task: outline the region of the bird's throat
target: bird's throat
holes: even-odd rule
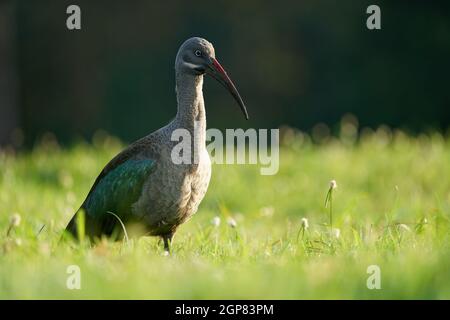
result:
[[[182,128],[188,130],[191,135],[193,143],[199,148],[204,148],[206,139],[206,116],[203,95],[203,75],[177,74],[176,77],[176,88],[178,108],[177,115],[175,119],[175,125],[177,129]]]

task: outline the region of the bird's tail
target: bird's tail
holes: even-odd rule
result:
[[[99,239],[103,236],[109,237],[116,233],[121,236],[123,231],[127,240],[128,238],[124,224],[122,221],[117,215],[111,212],[107,212],[107,214],[103,215],[101,219],[85,214],[85,210],[82,206],[72,218],[66,227],[63,234],[63,238],[68,235],[78,241],[83,241],[85,238],[91,240]]]
[[[71,234],[75,239],[78,239],[78,234],[77,230],[76,221],[77,214],[75,214],[70,221],[66,227],[64,231],[67,233]]]
[[[76,214],[75,214],[70,221],[66,227],[63,231],[58,242],[59,245],[62,242],[69,240],[69,238],[78,240],[78,234],[76,226]]]

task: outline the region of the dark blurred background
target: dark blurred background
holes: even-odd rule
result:
[[[245,121],[233,99],[218,83],[209,79],[205,81],[205,96],[209,127],[258,127],[273,128],[285,124],[307,130],[320,121],[333,127],[345,113],[355,114],[362,126],[376,127],[381,124],[402,128],[412,132],[431,129],[446,130],[450,123],[450,16],[449,5],[444,2],[422,1],[279,1],[273,2],[251,1],[47,1],[26,1],[0,0],[0,144],[20,141],[30,145],[45,132],[53,132],[60,141],[68,143],[80,138],[90,138],[96,130],[103,129],[128,141],[134,140],[166,124],[176,113],[173,64],[178,47],[187,38],[193,36],[205,37],[215,45],[217,56],[236,83],[248,107],[251,120]],[[69,31],[66,27],[66,9],[69,4],[80,5],[82,13],[82,30]],[[382,29],[371,31],[366,28],[366,7],[374,3],[381,7]]]

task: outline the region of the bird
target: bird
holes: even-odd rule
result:
[[[79,240],[80,229],[84,227],[84,234],[91,240],[99,239],[104,236],[110,237],[126,234],[125,225],[136,223],[143,226],[143,235],[162,237],[165,252],[169,253],[173,237],[179,226],[194,215],[206,193],[211,176],[211,162],[206,147],[206,115],[203,94],[203,81],[205,75],[211,76],[227,89],[235,99],[247,120],[249,116],[245,105],[237,89],[225,70],[216,58],[214,46],[208,41],[199,37],[188,38],[180,47],[175,58],[175,90],[177,98],[177,112],[175,118],[167,125],[134,142],[119,153],[105,166],[96,179],[83,203],[64,230],[75,239]],[[172,152],[178,141],[173,141],[172,136],[177,129],[183,129],[191,135],[191,149],[197,152],[190,155],[190,162],[173,161]],[[84,219],[78,219],[82,213]],[[85,226],[80,226],[82,220]]]

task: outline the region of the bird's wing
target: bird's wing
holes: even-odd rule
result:
[[[77,216],[82,210],[85,215],[85,234],[91,238],[103,235],[111,235],[115,228],[120,225],[118,217],[125,223],[131,218],[131,207],[139,198],[142,191],[143,185],[154,168],[155,160],[146,158],[142,159],[136,157],[141,146],[139,143],[135,143],[119,154],[107,164],[95,181],[86,199],[80,209],[71,220],[66,229],[76,237],[78,236],[77,225]]]

